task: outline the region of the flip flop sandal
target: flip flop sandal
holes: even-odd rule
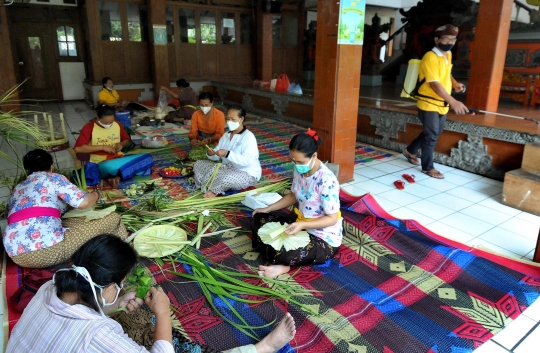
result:
[[[397,189],[402,190],[404,190],[405,186],[404,182],[401,181],[401,180],[397,180],[394,182],[394,186],[395,185]]]
[[[402,152],[403,155],[405,156],[409,163],[413,164],[414,165],[420,165],[420,163],[415,155],[411,156],[405,148]]]
[[[438,171],[436,170],[426,171],[422,170],[422,174],[423,173],[433,178],[438,179],[444,179],[444,175]]]
[[[404,174],[401,176],[410,183],[415,183],[415,179],[414,175]]]

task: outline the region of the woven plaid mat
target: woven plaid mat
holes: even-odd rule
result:
[[[291,285],[319,291],[296,299],[312,308],[318,315],[309,314],[295,305],[278,300],[255,305],[232,303],[250,325],[257,326],[280,318],[288,310],[294,317],[297,327],[296,337],[280,352],[324,353],[328,352],[435,352],[442,353],[471,352],[499,332],[516,318],[540,296],[540,268],[530,263],[515,261],[450,241],[431,232],[414,221],[395,219],[384,211],[369,194],[359,199],[343,194],[344,239],[337,256],[323,265],[294,269],[279,278],[289,281]],[[217,350],[223,350],[250,343],[251,339],[225,322],[211,309],[198,285],[165,273],[153,262],[145,261],[147,268],[168,294],[177,311],[174,315],[174,326],[186,337],[198,344],[207,345]],[[204,238],[201,251],[209,259],[240,271],[252,273],[261,262],[259,253],[251,248],[251,234],[232,231],[217,238]],[[234,216],[219,226],[248,225],[250,219],[236,211]],[[215,297],[214,303],[225,315],[228,309]],[[258,330],[259,337],[264,337],[271,329]],[[187,271],[177,265],[177,270]]]

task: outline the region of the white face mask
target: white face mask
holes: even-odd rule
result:
[[[239,128],[240,124],[240,122],[228,121],[227,120],[227,124],[229,131],[234,131]]]
[[[201,107],[202,112],[205,114],[206,114],[210,111],[212,107]]]
[[[113,123],[106,125],[108,124],[105,124],[101,123],[98,119],[97,123],[101,126],[106,129],[110,129],[108,128],[112,127]]]
[[[106,89],[110,91],[114,90],[113,89],[113,88],[106,86],[105,87]]]

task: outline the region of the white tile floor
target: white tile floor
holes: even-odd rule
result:
[[[435,167],[446,175],[444,180],[436,180],[421,173],[419,168],[411,165],[399,154],[384,160],[356,166],[353,182],[343,184],[342,188],[354,195],[362,195],[369,192],[375,196],[385,210],[397,217],[407,219],[415,219],[438,234],[471,245],[480,245],[512,257],[531,260],[538,235],[540,224],[540,217],[517,210],[501,204],[502,183],[478,175],[442,165]],[[489,353],[505,352],[526,353],[538,351],[537,347],[540,342],[540,300],[537,300],[521,317],[492,339],[474,352]],[[94,113],[82,102],[60,104],[50,103],[45,105],[44,111],[63,112],[67,123],[66,129],[72,147],[82,126],[94,117]],[[56,167],[62,169],[73,168],[73,162],[66,150],[55,153]],[[405,173],[416,175],[416,184],[409,184],[400,176]],[[9,190],[0,184],[0,202],[6,202]],[[17,169],[8,165],[0,169],[8,175],[15,175]],[[402,180],[405,184],[405,191],[397,190],[393,184],[394,180]],[[21,157],[27,150],[23,145],[20,149]],[[3,347],[3,335],[0,335],[0,347]],[[0,146],[4,152],[5,146]]]
[[[436,168],[445,175],[445,179],[437,180],[421,173],[420,168],[410,164],[399,153],[393,157],[355,166],[354,181],[340,185],[342,189],[354,195],[371,193],[386,211],[397,218],[406,219],[414,219],[439,235],[473,246],[481,246],[517,259],[532,260],[540,227],[540,217],[503,205],[500,201],[502,197],[502,182],[450,167],[436,164]],[[516,320],[489,341],[476,350],[475,353],[497,353],[502,352],[528,353],[540,351],[540,300],[538,300]],[[411,185],[401,176],[406,173],[415,176],[416,182]],[[398,190],[393,184],[397,179],[405,182],[405,190]]]

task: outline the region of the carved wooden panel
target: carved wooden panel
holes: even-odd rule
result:
[[[219,77],[233,77],[237,75],[236,68],[237,58],[237,54],[236,45],[232,44],[226,45],[220,45],[219,56]]]
[[[124,50],[124,46],[122,42],[114,42],[102,41],[103,68],[103,72],[104,76],[110,77],[117,81],[125,81],[128,77],[125,63],[126,59],[126,54]]]

